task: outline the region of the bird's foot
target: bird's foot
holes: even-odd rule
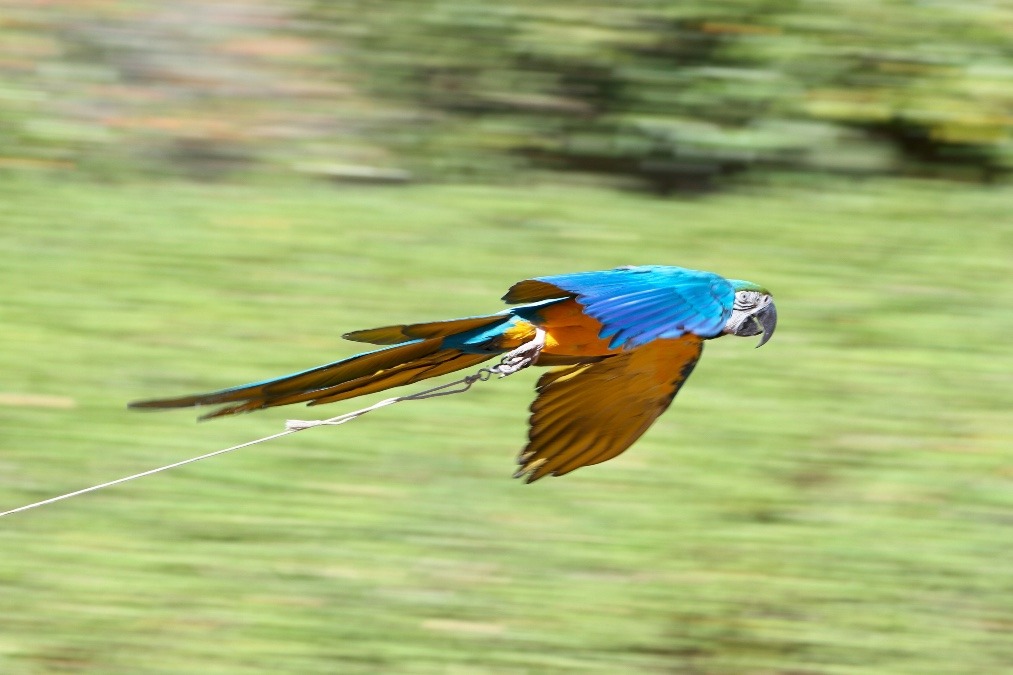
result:
[[[540,328],[536,328],[536,333],[534,338],[528,342],[503,355],[500,362],[493,370],[502,377],[512,374],[537,362],[539,356],[545,345],[546,337],[545,331]]]

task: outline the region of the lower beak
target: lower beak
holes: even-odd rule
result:
[[[764,345],[772,336],[775,331],[777,320],[777,312],[772,300],[768,305],[759,311],[754,317],[756,321],[762,328],[762,337],[756,348],[758,348]]]

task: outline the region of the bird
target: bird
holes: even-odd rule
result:
[[[346,333],[343,338],[382,347],[297,373],[207,393],[131,402],[129,408],[162,409],[215,405],[222,406],[199,419],[208,419],[296,403],[325,404],[377,392],[465,369],[500,356],[499,374],[508,374],[530,365],[551,367],[537,380],[535,400],[531,403],[527,444],[518,456],[514,476],[530,483],[547,476],[562,476],[579,468],[606,462],[631,447],[669,406],[699,360],[705,341],[726,335],[761,336],[757,348],[772,338],[778,317],[771,293],[756,283],[723,277],[711,272],[666,265],[630,265],[609,269],[530,278],[513,284],[502,298],[510,307],[496,313],[442,321],[391,325]]]

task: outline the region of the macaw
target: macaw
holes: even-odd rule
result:
[[[725,335],[754,336],[763,333],[757,348],[767,342],[775,331],[777,315],[770,291],[752,282],[726,279],[714,273],[670,266],[646,265],[532,278],[514,284],[502,299],[513,306],[497,313],[445,321],[393,325],[347,333],[343,338],[385,347],[297,373],[209,393],[130,403],[131,408],[171,408],[225,404],[201,420],[295,403],[324,404],[384,390],[471,367],[500,355],[500,373],[509,373],[529,365],[558,366],[540,376],[531,410],[528,444],[519,455],[516,475],[530,483],[548,475],[558,476],[611,459],[629,448],[667,408],[697,363],[705,340]]]

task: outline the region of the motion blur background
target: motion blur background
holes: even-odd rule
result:
[[[1005,2],[716,0],[545,3],[521,0],[306,1],[0,0],[0,511],[279,431],[285,418],[326,416],[359,406],[280,410],[195,426],[191,411],[148,415],[124,410],[127,400],[219,388],[324,363],[358,351],[338,337],[349,329],[492,312],[509,284],[524,277],[642,263],[676,264],[759,281],[774,290],[782,321],[774,340],[758,352],[748,339],[714,342],[670,412],[629,452],[604,465],[528,486],[510,480],[536,375],[526,372],[455,397],[395,406],[340,428],[313,430],[178,470],[0,520],[0,673],[615,673],[986,673],[1013,665],[1012,295],[1013,7]]]

